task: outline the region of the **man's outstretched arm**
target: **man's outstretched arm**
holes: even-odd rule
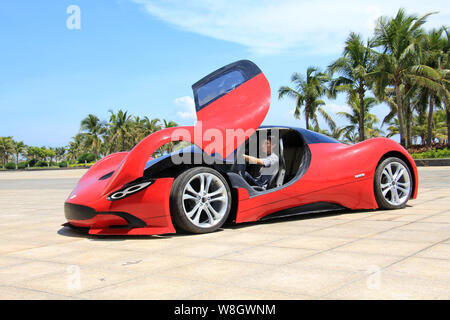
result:
[[[263,166],[265,165],[263,160],[252,156],[246,155],[244,155],[244,157],[245,161],[251,164],[257,164]]]

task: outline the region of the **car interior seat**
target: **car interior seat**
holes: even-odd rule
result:
[[[283,142],[281,138],[279,141],[279,168],[277,174],[273,175],[269,181],[266,188],[267,189],[275,188],[280,186],[283,184],[286,172],[286,168],[284,156],[284,151]]]

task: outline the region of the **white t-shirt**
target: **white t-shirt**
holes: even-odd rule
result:
[[[260,174],[266,176],[271,176],[276,175],[279,169],[279,158],[275,153],[271,153],[270,155],[265,158],[260,159],[263,161],[264,165],[260,170]]]

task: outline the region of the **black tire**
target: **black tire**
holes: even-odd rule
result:
[[[171,215],[175,228],[191,233],[207,233],[215,231],[221,227],[227,219],[231,208],[232,199],[230,187],[224,177],[216,170],[206,167],[194,167],[183,172],[175,178],[170,195],[170,207]],[[214,175],[218,180],[212,178],[217,185],[226,189],[222,191],[221,195],[227,199],[221,210],[222,214],[220,219],[214,220],[214,225],[209,226],[205,225],[200,226],[202,218],[208,218],[207,212],[199,207],[199,223],[195,224],[188,216],[185,207],[191,205],[194,207],[200,202],[201,206],[205,200],[207,202],[206,197],[201,198],[201,200],[192,200],[192,205],[190,199],[186,200],[182,200],[188,183],[196,180],[199,175],[203,175],[207,176]]]
[[[404,208],[411,195],[413,188],[413,179],[408,165],[402,160],[396,157],[390,157],[383,160],[376,169],[374,179],[374,190],[377,203],[380,209],[384,209],[391,210]],[[403,167],[404,171],[404,176],[402,176],[398,182],[389,181],[388,174],[384,173],[385,168],[393,168],[398,170]],[[398,203],[395,201],[393,192],[397,193],[398,199]],[[406,182],[408,182],[407,192],[404,191],[403,186],[407,185]],[[383,190],[385,191],[390,188],[385,195],[383,195]]]

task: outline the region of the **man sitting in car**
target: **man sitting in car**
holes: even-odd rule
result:
[[[258,171],[258,172],[255,178],[245,170],[244,176],[245,180],[252,186],[258,186],[266,189],[268,184],[272,177],[278,173],[279,165],[279,158],[276,153],[272,152],[276,144],[272,142],[273,138],[270,136],[263,140],[261,150],[263,157],[259,158],[248,155],[244,155],[244,159],[247,163],[252,164],[256,164],[261,166]]]

